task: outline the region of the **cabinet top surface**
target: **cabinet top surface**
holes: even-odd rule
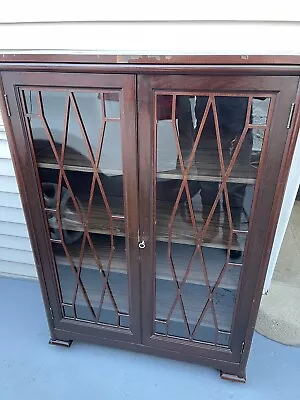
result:
[[[80,63],[107,64],[180,64],[187,65],[191,64],[214,65],[222,64],[225,65],[289,65],[300,66],[300,56],[296,55],[120,55],[98,54],[94,53],[90,54],[84,52],[82,53],[66,54],[36,53],[6,53],[0,54],[1,58],[0,64],[7,63]]]

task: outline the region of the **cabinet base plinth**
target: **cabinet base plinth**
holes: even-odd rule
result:
[[[223,372],[224,371],[220,371],[220,377],[225,380],[228,380],[234,382],[242,383],[246,383],[246,375],[242,376],[243,377],[235,375]]]
[[[74,340],[67,340],[67,341],[56,339],[50,339],[49,342],[49,344],[54,345],[62,346],[66,347],[70,347],[73,341]]]

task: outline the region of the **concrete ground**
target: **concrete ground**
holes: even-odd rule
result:
[[[294,205],[291,217],[284,238],[275,269],[270,289],[268,294],[263,296],[258,317],[256,328],[260,333],[281,343],[300,346],[300,201],[296,201]]]
[[[286,398],[293,400],[300,399],[299,380],[299,372],[300,348],[285,346],[269,340],[259,334],[255,335],[248,365],[246,385],[220,380],[217,370],[201,366],[89,344],[74,342],[70,349],[48,345],[49,335],[39,288],[37,282],[0,278],[0,314],[1,318],[0,341],[0,400],[41,400],[114,399],[160,399],[259,400],[268,398],[275,400]]]

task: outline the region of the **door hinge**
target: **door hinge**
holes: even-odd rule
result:
[[[291,103],[289,117],[288,116],[287,126],[286,126],[288,130],[291,126],[291,123],[293,118],[295,107],[295,103]]]
[[[11,113],[9,104],[7,95],[5,94],[4,93],[4,98],[7,111],[8,116],[11,117]]]
[[[241,353],[242,355],[244,353],[245,343],[246,342],[242,342]]]
[[[53,310],[50,306],[49,310],[50,310],[51,319],[54,320],[54,315]]]

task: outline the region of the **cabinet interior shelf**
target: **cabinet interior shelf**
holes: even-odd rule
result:
[[[213,250],[208,248],[203,250],[208,278],[211,288],[215,285],[225,261],[225,252],[221,250]],[[190,246],[185,245],[175,244],[172,248],[172,255],[175,266],[176,275],[179,282],[183,280],[192,252]],[[157,279],[162,280],[173,281],[170,262],[167,256],[167,244],[157,242],[156,247],[156,275]],[[115,247],[110,270],[114,273],[127,274],[125,243],[125,239],[117,236],[114,240]],[[91,238],[97,255],[101,261],[104,271],[106,271],[108,263],[110,251],[110,237],[106,235],[98,235],[92,234]],[[219,287],[232,290],[237,289],[240,273],[240,266],[233,266],[225,272],[221,281]],[[201,263],[198,255],[194,261],[188,276],[187,283],[197,285],[201,285],[205,286],[205,280]],[[82,269],[94,269],[99,270],[90,246],[86,243],[82,265]],[[74,262],[78,267],[81,245],[81,239],[76,242],[68,245],[68,250]],[[56,263],[60,265],[70,265],[61,245],[55,245],[54,250]]]
[[[215,182],[222,182],[222,177],[219,160],[216,160],[216,157],[210,157],[209,155],[203,154],[200,159],[194,160],[189,171],[188,179],[192,181]],[[251,164],[243,164],[236,161],[226,182],[236,183],[255,184],[257,172],[257,167],[255,163]],[[159,178],[179,180],[183,179],[182,173],[178,164],[177,168],[163,171],[158,170],[156,176]],[[228,167],[229,162],[225,163],[225,172]],[[188,167],[186,163],[184,167]]]
[[[222,178],[220,169],[220,165],[218,161],[212,163],[212,158],[208,156],[203,157],[199,160],[195,160],[192,165],[188,178],[189,180],[194,181],[222,182]],[[64,161],[64,170],[69,171],[93,172],[93,168],[89,159],[83,155],[75,151],[71,147],[66,147]],[[251,164],[247,165],[236,162],[227,181],[228,182],[236,183],[255,184],[257,172],[256,166]],[[36,155],[38,162],[38,166],[42,168],[53,169],[60,169],[57,163],[52,150],[49,145],[39,150]],[[179,167],[174,169],[157,172],[157,178],[163,179],[182,180],[182,175]],[[101,160],[100,162],[99,171],[108,175],[121,175],[122,171],[114,169],[101,168]]]
[[[171,243],[175,243],[195,245],[195,234],[188,212],[186,205],[182,204],[178,208],[172,227]],[[228,249],[229,226],[222,210],[219,219],[222,223],[222,226],[212,220],[209,225],[202,242],[202,246],[215,248]],[[108,215],[104,204],[101,198],[95,196],[93,203],[88,225],[89,233],[110,234],[110,227]],[[174,204],[163,201],[158,201],[156,209],[156,241],[168,242],[169,238],[168,226],[170,221],[170,217]],[[65,211],[62,220],[62,226],[64,230],[83,231],[83,226],[76,211],[72,212]],[[124,215],[123,198],[119,197],[109,197],[108,200],[113,215]],[[113,222],[113,236],[125,236],[125,227],[124,220],[116,218]],[[243,250],[245,242],[245,238],[238,242],[234,241],[231,245],[230,250]],[[201,209],[194,211],[198,229],[203,225],[203,217]],[[79,198],[83,213],[83,216],[87,214],[88,199],[86,198]],[[49,216],[49,223],[51,228],[57,229],[58,225],[56,221],[50,218],[54,211],[46,211]],[[245,223],[243,230],[247,230],[247,223]]]
[[[64,163],[64,170],[68,171],[72,171],[83,172],[92,173],[94,172],[93,168],[89,166],[77,165],[65,165]],[[42,162],[38,162],[37,164],[39,168],[42,168],[59,170],[60,168],[58,164],[51,164]],[[102,172],[108,175],[121,175],[122,171],[120,170],[110,169],[106,169]]]

